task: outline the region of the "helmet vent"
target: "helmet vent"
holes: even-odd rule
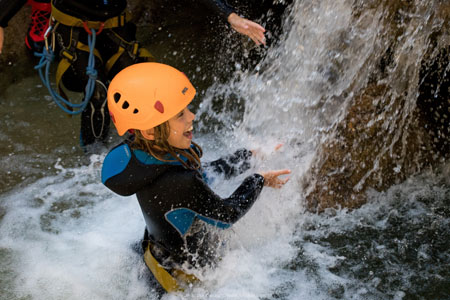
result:
[[[136,114],[140,111],[138,109],[134,109],[133,114]]]
[[[122,106],[123,109],[127,109],[129,107],[129,103],[126,101],[125,100]]]
[[[118,103],[120,99],[121,96],[120,93],[115,93],[114,95],[114,99],[115,103]]]

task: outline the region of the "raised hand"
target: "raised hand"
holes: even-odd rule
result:
[[[249,37],[251,39],[258,45],[262,44],[266,46],[266,42],[264,34],[265,30],[262,26],[256,23],[245,18],[241,17],[235,13],[231,13],[228,17],[228,21],[234,30]]]

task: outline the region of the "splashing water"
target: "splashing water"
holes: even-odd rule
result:
[[[286,19],[282,43],[270,50],[254,71],[237,70],[233,79],[225,85],[213,85],[207,92],[197,114],[201,135],[197,140],[205,150],[208,161],[242,146],[259,151],[252,171],[292,168],[292,179],[282,190],[264,189],[259,199],[248,213],[227,235],[228,250],[216,268],[203,271],[203,283],[179,295],[165,295],[163,299],[442,299],[450,297],[450,165],[444,162],[436,169],[413,176],[383,192],[369,191],[367,204],[353,211],[328,209],[322,215],[307,212],[301,182],[308,179],[308,172],[321,144],[331,137],[337,125],[346,115],[355,93],[368,85],[389,43],[383,18],[389,9],[385,2],[326,1],[295,1]],[[35,146],[43,138],[56,145],[67,138],[67,145],[72,137],[62,137],[55,143],[46,134],[50,131],[45,123],[36,128],[14,121],[14,117],[29,121],[40,118],[38,109],[33,109],[34,100],[13,90],[2,101],[14,111],[12,117],[1,111],[2,143],[12,145],[18,138],[14,135],[23,131],[26,139],[10,148],[2,146],[3,177],[32,177],[19,184],[4,184],[0,205],[0,299],[157,299],[157,294],[148,283],[148,272],[136,248],[143,233],[144,223],[136,197],[120,197],[113,194],[100,183],[101,163],[105,154],[84,157],[70,147]],[[392,95],[408,94],[404,105],[386,121],[396,140],[403,139],[399,131],[411,122],[420,65],[425,52],[426,36],[444,23],[438,18],[431,18],[437,4],[416,0],[414,13],[403,11],[399,18],[413,18],[415,22],[403,23],[403,32],[398,38],[402,46],[394,51],[385,78],[379,74],[381,81],[390,82]],[[244,175],[225,183],[216,181],[214,188],[220,195],[230,194]],[[74,132],[78,125],[59,119]],[[26,112],[16,101],[23,101],[29,108]],[[389,149],[393,143],[390,139],[383,149]],[[278,143],[284,143],[279,151],[274,150]]]

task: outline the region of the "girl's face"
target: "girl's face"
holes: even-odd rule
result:
[[[186,107],[179,113],[168,121],[169,123],[170,132],[168,142],[172,146],[181,149],[189,149],[193,136],[193,120],[195,119],[195,115]]]

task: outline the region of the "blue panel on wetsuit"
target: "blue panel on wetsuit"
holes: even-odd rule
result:
[[[178,161],[162,161],[142,150],[136,149],[138,150],[133,150],[133,152],[136,157],[141,163],[149,165],[153,164],[160,165],[164,164],[173,165],[180,165],[182,164]],[[166,157],[163,157],[169,160],[173,160],[173,157],[170,155],[166,155]],[[186,161],[187,159],[182,156],[180,157]]]
[[[191,226],[193,222],[196,215],[196,213],[191,210],[183,208],[179,209],[177,209],[166,213],[166,219],[179,231],[181,235],[184,235],[188,230]]]
[[[131,158],[131,154],[129,146],[124,144],[112,150],[106,157],[103,163],[102,172],[102,183],[104,183],[110,178],[124,171],[129,162]]]
[[[227,223],[216,220],[202,216],[203,215],[197,215],[198,218],[207,223],[216,227],[217,227],[221,229],[226,229],[230,227],[232,225],[229,223]]]
[[[185,208],[180,208],[166,213],[166,219],[179,231],[181,235],[184,235],[189,229],[194,221],[195,217],[197,217],[201,220],[209,224],[221,229],[225,229],[230,228],[231,224],[208,218],[197,213],[189,209]]]

